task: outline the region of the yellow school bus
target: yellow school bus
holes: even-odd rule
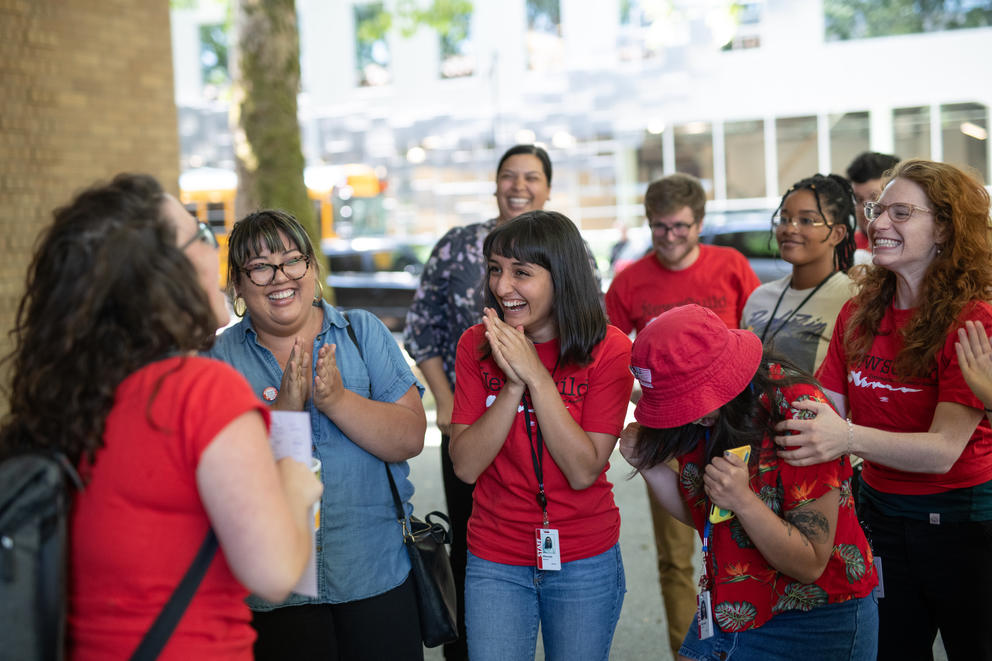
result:
[[[383,200],[386,183],[372,167],[360,163],[337,166],[324,165],[305,168],[304,177],[309,197],[314,205],[320,229],[321,246],[316,247],[326,254],[347,254],[353,252],[352,239],[383,236],[387,233]],[[222,287],[226,285],[227,254],[227,235],[236,220],[234,207],[237,188],[237,174],[230,170],[204,167],[186,171],[179,177],[180,200],[193,215],[212,227],[220,245],[220,278]]]

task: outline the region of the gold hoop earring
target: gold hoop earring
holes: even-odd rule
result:
[[[239,295],[237,295],[232,304],[233,310],[236,316],[240,318],[243,318],[247,310],[247,306],[245,300]]]
[[[313,306],[320,306],[323,299],[324,293],[323,285],[321,281],[317,278],[316,283],[315,295],[313,301]]]

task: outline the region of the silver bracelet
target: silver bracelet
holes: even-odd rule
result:
[[[854,427],[852,420],[848,417],[846,420],[848,427],[848,433],[847,454],[849,455],[853,454],[853,449]]]

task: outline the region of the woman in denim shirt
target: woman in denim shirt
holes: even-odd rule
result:
[[[229,237],[228,281],[241,321],[221,334],[209,355],[234,365],[248,379],[257,395],[276,409],[305,411],[310,414],[314,456],[322,461],[321,477],[324,485],[316,556],[318,597],[310,598],[295,594],[279,605],[253,597],[249,600],[258,637],[255,646],[256,659],[423,659],[417,609],[409,564],[383,463],[387,461],[408,512],[413,490],[406,461],[422,451],[426,420],[420,398],[422,391],[391,334],[377,318],[364,311],[353,311],[348,318],[322,300],[318,261],[306,232],[293,217],[280,211],[264,210],[246,216],[235,225]],[[350,338],[347,327],[351,323],[361,351]]]

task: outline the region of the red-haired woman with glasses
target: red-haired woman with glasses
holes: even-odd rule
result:
[[[822,404],[798,401],[794,406],[817,414],[812,420],[791,419],[779,424],[778,444],[795,447],[779,454],[798,467],[852,453],[865,458],[860,509],[881,570],[879,659],[928,658],[938,629],[950,658],[992,659],[992,603],[979,597],[992,589],[992,434],[982,403],[970,390],[955,348],[960,329],[968,322],[992,329],[992,247],[989,235],[989,194],[975,178],[950,164],[911,159],[898,164],[877,202],[865,204],[873,263],[860,278],[861,290],[841,311],[827,355],[817,375],[841,414]],[[962,599],[964,590],[977,596]]]

